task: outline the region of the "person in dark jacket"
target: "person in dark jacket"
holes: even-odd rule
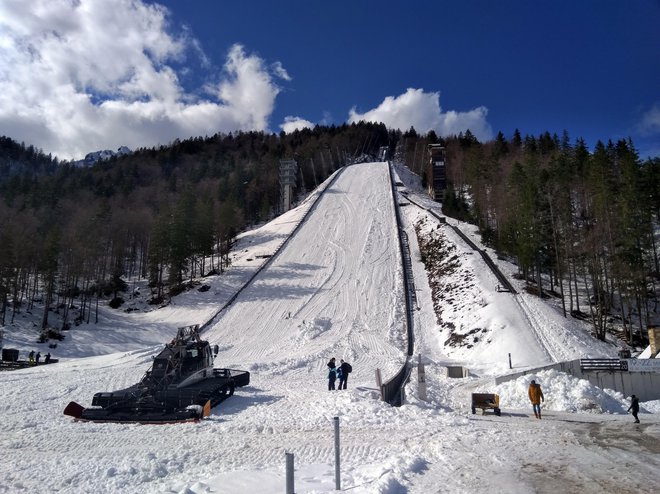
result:
[[[347,382],[348,376],[352,369],[350,365],[341,358],[341,363],[339,368],[341,373],[339,383],[338,389],[347,389]]]
[[[627,411],[632,411],[632,414],[635,419],[635,423],[640,423],[640,422],[638,418],[639,406],[639,399],[633,394],[631,397],[631,404]]]
[[[341,389],[341,385],[343,377],[342,374],[342,370],[340,366],[337,366],[336,369],[336,377],[339,382],[339,387],[338,385],[337,389]]]
[[[335,390],[335,383],[337,375],[336,365],[335,361],[335,357],[331,358],[327,365],[329,369],[328,378],[328,390]]]

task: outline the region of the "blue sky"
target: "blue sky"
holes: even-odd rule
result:
[[[469,128],[483,141],[501,131],[508,137],[517,129],[530,134],[567,130],[572,139],[583,137],[590,146],[600,140],[631,137],[643,157],[660,154],[660,0],[501,1],[346,1],[326,2],[311,0],[230,2],[210,0],[182,1],[78,0],[0,0],[0,133],[36,145],[65,159],[103,148],[152,146],[180,138],[240,129],[278,132],[316,123],[337,124],[363,119],[384,121],[388,126],[449,134]]]

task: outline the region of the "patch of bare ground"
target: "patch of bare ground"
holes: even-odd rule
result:
[[[446,346],[471,348],[489,331],[485,328],[473,328],[464,333],[459,333],[453,323],[442,321],[443,308],[453,306],[456,302],[453,294],[459,291],[468,290],[474,286],[474,274],[466,270],[459,272],[461,264],[455,246],[447,240],[442,231],[438,229],[427,231],[423,228],[425,219],[415,224],[415,229],[421,254],[421,259],[425,266],[431,290],[433,305],[437,324],[449,330],[450,337],[444,342]],[[453,281],[449,281],[450,276]]]

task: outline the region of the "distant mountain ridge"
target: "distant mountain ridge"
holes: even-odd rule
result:
[[[120,146],[117,151],[107,150],[102,150],[88,153],[82,160],[78,160],[73,162],[73,166],[90,166],[101,160],[106,160],[116,156],[122,156],[128,154],[132,152],[128,147],[124,146]]]

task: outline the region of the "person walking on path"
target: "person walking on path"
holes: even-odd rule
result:
[[[534,412],[536,419],[541,419],[541,402],[544,402],[544,396],[540,386],[533,379],[530,383],[528,390],[528,395],[533,407]]]
[[[37,352],[36,357],[36,364],[39,365],[41,357],[41,353],[39,352]]]
[[[49,352],[48,352],[45,357],[45,364],[49,364],[50,362],[51,356]]]
[[[635,419],[635,423],[640,423],[639,418],[638,420],[639,406],[639,399],[633,394],[631,397],[631,404],[627,411],[631,411],[633,416]]]
[[[32,364],[34,363],[34,359],[35,353],[32,349],[32,351],[30,351],[28,355],[29,363]]]
[[[335,361],[335,357],[331,358],[327,365],[329,369],[328,378],[328,390],[335,390],[335,383],[337,375],[337,371]]]
[[[341,364],[339,368],[341,373],[339,383],[338,389],[347,389],[347,384],[348,374],[352,372],[352,368],[350,364],[341,359]]]

